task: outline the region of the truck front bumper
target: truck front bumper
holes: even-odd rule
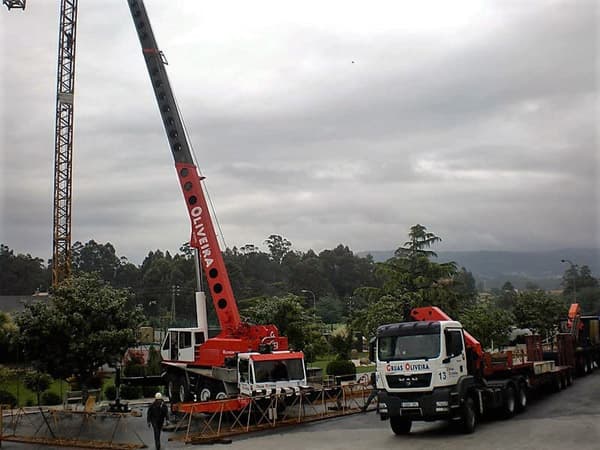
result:
[[[380,419],[385,420],[391,416],[401,416],[417,420],[429,421],[447,419],[458,416],[460,404],[459,398],[452,388],[437,388],[430,392],[391,392],[379,391],[379,407]]]

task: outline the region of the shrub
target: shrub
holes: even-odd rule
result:
[[[17,399],[16,398],[13,394],[9,392],[4,390],[0,390],[0,404],[3,405],[10,405],[11,409],[15,407],[17,403]]]
[[[146,372],[146,369],[144,365],[138,364],[129,364],[124,367],[123,373],[125,377],[135,377],[144,376]]]
[[[329,362],[326,368],[327,374],[332,376],[355,375],[356,373],[356,368],[352,361],[346,360],[334,360]]]
[[[130,400],[135,399],[139,399],[142,395],[142,390],[140,386],[121,385],[120,390],[120,394],[121,398]]]
[[[104,390],[104,394],[108,400],[114,401],[116,398],[116,387],[113,385],[108,385]]]
[[[46,391],[42,393],[41,398],[41,403],[44,405],[58,405],[62,403],[62,400],[60,396],[54,392],[50,391]]]

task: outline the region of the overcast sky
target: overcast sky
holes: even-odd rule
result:
[[[299,250],[331,248],[342,242],[354,251],[395,249],[406,240],[409,227],[419,222],[443,239],[437,250],[537,250],[600,245],[599,54],[600,3],[592,0],[548,1],[260,1],[145,0],[159,46],[169,61],[168,71],[228,247],[262,243],[271,234],[283,235]],[[72,223],[72,241],[111,242],[120,254],[137,263],[152,249],[176,251],[190,236],[190,224],[126,0],[80,0],[78,21]],[[0,10],[1,64],[0,114],[1,156],[1,242],[18,252],[49,259],[52,252],[54,122],[59,0],[28,1],[26,12]]]

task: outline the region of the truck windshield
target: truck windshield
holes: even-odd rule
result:
[[[391,336],[383,336],[378,339],[378,359],[382,361],[399,360],[405,360],[428,359],[438,357],[440,353],[440,333],[433,334],[422,334]]]
[[[302,359],[287,359],[285,360],[254,361],[255,381],[259,383],[280,381],[303,380],[304,378],[304,369]]]

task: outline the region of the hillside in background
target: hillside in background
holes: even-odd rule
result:
[[[588,265],[595,277],[600,277],[600,248],[593,249],[566,249],[538,252],[465,251],[438,252],[437,262],[455,261],[459,267],[464,267],[473,274],[478,283],[478,287],[482,287],[486,290],[501,287],[506,281],[510,281],[516,288],[524,288],[526,284],[532,282],[545,289],[559,289],[563,274],[568,267],[568,263],[562,263],[561,259],[569,260],[579,266]],[[370,253],[376,262],[382,262],[393,256],[393,251],[359,252],[360,257]]]

